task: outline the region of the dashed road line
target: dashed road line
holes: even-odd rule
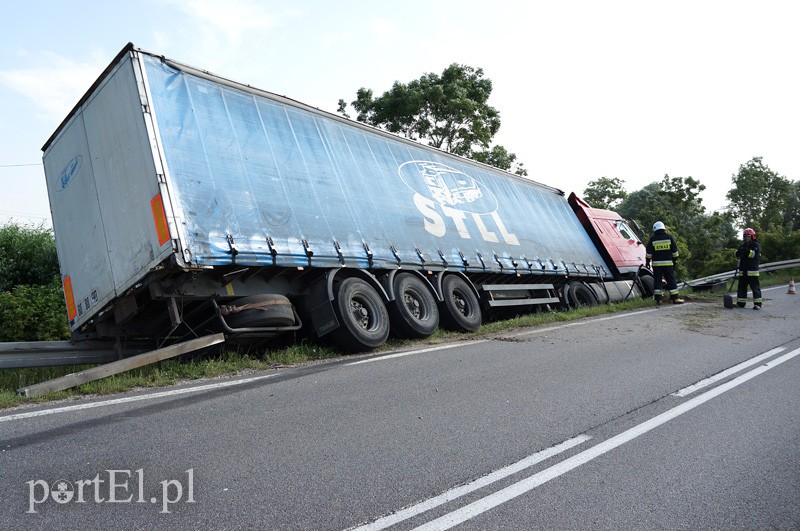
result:
[[[668,422],[716,397],[789,360],[800,354],[799,348],[764,364],[734,379],[685,402],[657,416],[569,458],[553,466],[481,499],[449,513],[416,528],[415,531],[446,530],[530,491],[541,485],[570,471]]]

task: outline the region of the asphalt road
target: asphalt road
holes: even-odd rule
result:
[[[240,378],[205,381],[175,388],[0,411],[0,529],[301,529],[305,530],[380,529],[476,529],[799,529],[800,521],[800,300],[782,288],[767,289],[764,310],[725,310],[721,304],[697,303],[642,310],[551,326],[512,331],[416,351],[351,358]]]

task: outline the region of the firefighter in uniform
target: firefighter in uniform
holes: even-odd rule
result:
[[[651,261],[654,275],[654,298],[657,305],[661,306],[663,294],[662,279],[666,280],[668,291],[673,304],[683,304],[684,300],[679,297],[674,268],[676,262],[679,256],[677,245],[674,237],[666,232],[664,222],[658,221],[653,224],[653,233],[646,247],[646,266],[650,267]]]
[[[760,245],[757,241],[755,231],[751,228],[746,228],[743,232],[743,243],[734,254],[739,260],[738,268],[739,272],[739,280],[737,292],[737,305],[741,308],[745,307],[747,299],[748,284],[752,291],[754,302],[753,310],[760,310],[763,303],[762,293],[760,287],[759,273],[760,253]]]

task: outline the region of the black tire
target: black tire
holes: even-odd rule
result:
[[[393,282],[395,294],[395,299],[391,301],[388,308],[392,332],[400,338],[427,338],[435,332],[439,324],[439,311],[435,297],[423,280],[410,273],[400,273],[395,278]]]
[[[275,294],[261,294],[237,299],[227,306],[234,308],[241,308],[245,306],[251,306],[249,308],[227,314],[224,318],[230,328],[271,327],[290,326],[296,324],[292,305],[287,297]]]
[[[648,274],[644,274],[639,277],[640,280],[644,289],[643,298],[648,298],[654,295],[654,277]]]
[[[559,305],[559,309],[566,311],[571,308],[570,291],[570,284],[565,284],[561,289],[561,295]]]
[[[598,305],[598,299],[589,287],[580,282],[571,282],[569,285],[569,291],[570,305],[575,308],[582,306],[593,307]]]
[[[443,328],[454,331],[473,332],[479,328],[482,321],[480,305],[477,297],[466,281],[456,275],[446,275],[442,283],[443,301],[440,305],[440,321]]]
[[[340,326],[331,333],[332,339],[341,347],[351,352],[361,352],[373,349],[383,344],[388,337],[390,327],[388,313],[382,299],[375,289],[363,280],[355,277],[344,279],[336,288],[336,295],[333,305]]]

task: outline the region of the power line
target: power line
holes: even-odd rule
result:
[[[29,166],[39,166],[42,164],[40,163],[32,163],[28,164],[0,164],[0,168],[20,167]]]

